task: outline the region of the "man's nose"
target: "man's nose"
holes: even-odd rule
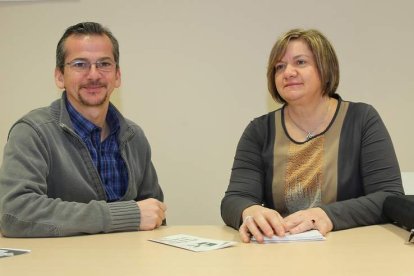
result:
[[[98,78],[102,75],[101,74],[95,63],[94,63],[90,65],[88,73],[88,77],[91,78]]]

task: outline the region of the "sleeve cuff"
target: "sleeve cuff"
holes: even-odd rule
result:
[[[138,231],[140,223],[140,211],[136,202],[134,201],[122,201],[120,202],[114,202],[108,203],[111,218],[111,222],[109,226],[108,232],[131,231]]]

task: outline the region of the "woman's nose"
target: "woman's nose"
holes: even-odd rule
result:
[[[295,67],[289,64],[287,64],[284,71],[284,77],[286,78],[295,77],[297,75],[297,71]]]

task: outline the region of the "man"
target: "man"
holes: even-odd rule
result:
[[[119,44],[110,31],[97,23],[85,22],[69,27],[63,35],[57,46],[56,57],[55,82],[63,91],[61,99],[55,101],[50,106],[32,111],[14,124],[10,130],[0,174],[0,228],[2,235],[10,237],[39,237],[102,233],[120,231],[151,230],[160,226],[165,219],[166,206],[163,202],[163,193],[158,183],[156,172],[151,161],[150,147],[146,138],[139,126],[124,118],[110,102],[110,97],[114,89],[121,85],[121,74],[119,66]]]

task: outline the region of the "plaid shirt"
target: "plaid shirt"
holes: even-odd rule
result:
[[[101,129],[82,116],[66,99],[66,106],[75,131],[80,137],[86,145],[88,149],[95,167],[99,173],[102,182],[104,186],[108,202],[118,201],[125,193],[128,185],[128,175],[125,163],[120,153],[118,141],[117,137],[119,132],[120,126],[114,107],[110,105],[107,114],[106,120],[110,129],[110,134],[105,140],[101,142]]]

